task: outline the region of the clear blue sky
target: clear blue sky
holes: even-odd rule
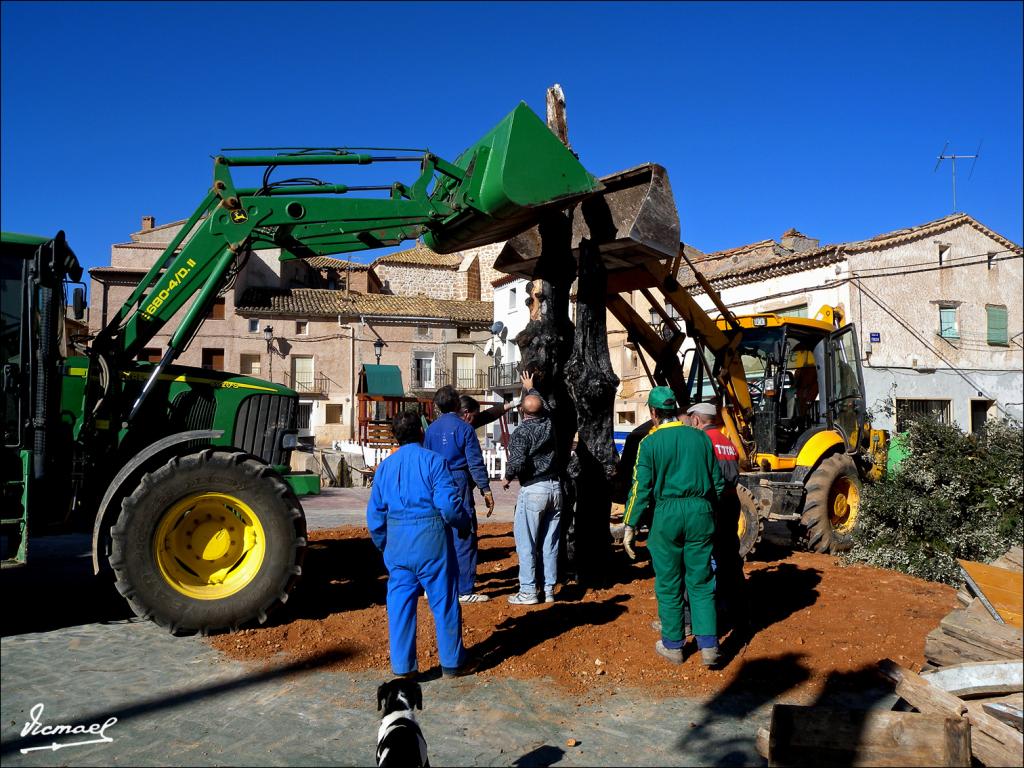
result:
[[[147,213],[162,223],[188,216],[211,185],[211,155],[224,146],[367,145],[424,146],[451,160],[523,99],[543,116],[545,87],[557,81],[566,91],[571,142],[590,172],[600,175],[651,160],[666,165],[681,214],[684,240],[707,252],[772,237],[793,226],[825,243],[856,239],[942,217],[951,211],[950,167],[932,170],[946,140],[952,152],[971,154],[983,138],[982,157],[968,183],[969,163],[959,166],[958,207],[1018,243],[1022,242],[1022,9],[1021,3],[795,4],[439,3],[2,3],[2,228],[44,235],[62,228],[86,266],[108,264],[110,244],[125,241]]]

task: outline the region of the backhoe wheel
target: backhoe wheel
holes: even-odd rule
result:
[[[862,483],[856,466],[851,458],[844,454],[835,454],[823,460],[813,472],[806,484],[806,492],[801,522],[806,530],[806,543],[809,550],[825,553],[835,553],[848,550],[853,544],[852,536],[858,521]]]
[[[738,523],[739,554],[741,558],[745,558],[755,550],[762,537],[764,522],[758,513],[755,500],[749,489],[739,484],[736,488],[740,503],[740,511]]]
[[[277,472],[250,455],[209,449],[174,459],[158,469],[143,476],[137,489],[123,502],[120,515],[112,531],[111,563],[118,589],[138,616],[151,619],[176,634],[207,633],[236,628],[252,621],[264,622],[272,609],[285,600],[299,578],[306,544],[305,519],[295,495]]]

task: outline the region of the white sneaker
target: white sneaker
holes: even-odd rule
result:
[[[555,596],[553,591],[546,591],[544,594],[544,603],[551,603],[555,602]]]
[[[509,597],[508,602],[513,605],[535,605],[540,602],[536,594],[531,595],[529,594],[518,593]]]
[[[490,600],[490,597],[486,595],[478,593],[468,593],[470,594],[460,595],[458,599],[460,603],[472,603],[485,602]]]

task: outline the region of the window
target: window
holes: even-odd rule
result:
[[[943,306],[939,305],[939,334],[942,338],[951,339],[959,339],[959,334],[957,320],[957,308],[954,306]]]
[[[454,385],[459,390],[474,390],[478,388],[482,388],[482,383],[478,383],[475,367],[475,356],[472,354],[453,354],[453,367],[455,374],[455,380]]]
[[[295,335],[308,335],[308,321],[301,320],[303,321],[296,321],[295,326]]]
[[[414,356],[412,388],[434,388],[434,353],[415,352]]]
[[[1008,312],[1006,306],[998,306],[986,305],[987,319],[987,341],[989,345],[1008,346]]]
[[[239,369],[243,375],[259,376],[261,373],[261,354],[241,354]]]
[[[297,411],[297,427],[300,432],[309,432],[310,428],[313,404],[310,402],[300,402]]]
[[[465,327],[460,327],[456,329],[456,339],[470,339],[470,329]]]
[[[293,387],[298,391],[307,391],[312,390],[314,381],[313,357],[309,356],[292,356],[292,365]]]
[[[215,348],[202,348],[202,360],[201,365],[203,369],[219,371],[224,371],[224,350]]]
[[[924,415],[931,415],[943,424],[951,424],[951,400],[907,399],[897,398],[895,403],[896,431],[901,432],[907,428],[907,421],[910,417]]]
[[[156,348],[145,348],[138,354],[137,359],[140,361],[155,363],[159,363],[162,356],[160,350]]]
[[[343,424],[343,414],[344,406],[340,404],[327,404],[326,407],[325,423],[332,424]]]
[[[248,333],[258,333],[260,330],[260,323],[259,319],[248,319]]]
[[[636,416],[634,411],[617,411],[617,425],[622,426],[635,427],[636,423]]]
[[[214,320],[222,320],[225,316],[225,300],[223,297],[219,297],[214,300],[210,310],[209,319]]]
[[[938,251],[938,257],[939,265],[941,266],[949,263],[951,252],[951,247],[949,244],[937,243]]]
[[[517,299],[517,288],[511,287],[508,292],[508,310],[513,311],[518,308]]]
[[[779,316],[792,317],[799,317],[804,318],[808,317],[808,305],[806,303],[786,308],[773,310],[773,313]]]

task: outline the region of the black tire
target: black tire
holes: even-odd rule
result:
[[[247,453],[210,450],[175,458],[158,469],[144,475],[135,491],[123,501],[119,517],[111,530],[112,546],[109,560],[116,579],[116,587],[137,615],[151,620],[175,634],[211,633],[236,629],[251,622],[265,623],[269,612],[285,601],[299,579],[306,546],[306,523],[299,502],[283,478],[269,466]],[[162,552],[158,561],[156,535],[167,514],[200,493],[223,494],[245,506],[262,529],[262,557],[248,564],[249,574],[235,593],[212,599],[197,598],[181,591],[161,569],[176,557]],[[192,511],[185,511],[166,537],[185,535]],[[232,549],[226,556],[229,562],[235,557]],[[200,521],[194,524],[192,535],[198,530]],[[236,562],[227,572],[240,568]]]
[[[739,554],[741,558],[745,558],[754,552],[762,537],[764,529],[764,521],[758,513],[756,502],[751,491],[741,484],[736,488],[740,503],[738,534],[739,538]]]
[[[849,550],[853,543],[853,534],[858,520],[862,482],[855,464],[847,454],[834,454],[824,459],[808,478],[805,488],[805,498],[801,522],[804,527],[807,549],[822,553],[836,553]]]

